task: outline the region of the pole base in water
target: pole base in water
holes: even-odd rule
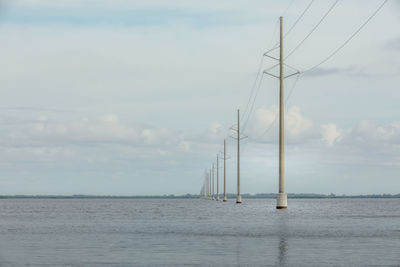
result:
[[[219,195],[217,195],[216,200],[219,201],[220,200]]]
[[[238,204],[243,202],[242,201],[241,195],[238,195],[236,200],[236,204],[237,202]]]
[[[286,209],[287,207],[287,194],[285,193],[278,193],[277,196],[277,204],[276,208],[279,209]]]
[[[211,200],[214,200],[214,196],[213,197],[212,195]]]
[[[227,201],[227,197],[225,196],[224,195],[223,202],[226,202]]]

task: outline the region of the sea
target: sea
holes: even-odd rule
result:
[[[230,199],[226,202],[204,199],[0,199],[0,266],[400,266],[400,199],[289,199],[287,210],[275,210],[275,199],[243,199],[243,204],[236,204],[234,199]]]

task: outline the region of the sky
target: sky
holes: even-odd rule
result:
[[[237,109],[242,111],[241,130],[248,138],[241,141],[241,193],[278,192],[278,134],[277,121],[279,84],[276,78],[257,74],[274,65],[274,60],[261,56],[278,42],[278,16],[284,16],[284,33],[296,20],[311,1],[223,0],[219,1],[165,0],[132,1],[114,0],[79,0],[71,1],[29,0],[2,1],[0,5],[0,195],[29,194],[153,195],[199,193],[204,181],[204,176],[223,149],[223,139],[227,141],[227,192],[236,193],[236,143],[229,128],[236,123]],[[400,16],[400,3],[390,0],[377,15],[344,47],[331,59],[312,71],[285,79],[285,139],[286,189],[287,193],[364,194],[400,193]],[[322,61],[359,28],[382,2],[377,0],[352,0],[338,2],[318,27],[285,62],[299,71],[307,70]],[[315,1],[284,40],[284,53],[289,54],[313,28],[335,1]],[[254,82],[257,96],[249,100]],[[286,66],[286,75],[295,71]]]

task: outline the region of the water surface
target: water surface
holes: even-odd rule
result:
[[[391,265],[400,266],[400,199],[289,199],[289,210],[276,210],[272,199],[244,199],[240,206],[230,200],[226,203],[200,199],[15,199],[0,199],[0,266],[158,266],[186,265],[251,266],[280,265],[297,266]]]

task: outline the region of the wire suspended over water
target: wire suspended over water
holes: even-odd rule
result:
[[[257,82],[260,76],[263,64],[264,56],[263,54],[260,59],[259,65],[257,70],[257,74],[250,91],[249,99],[248,100],[245,108],[241,116],[241,121],[244,119],[250,103],[254,93],[255,87],[256,89]],[[270,40],[268,47],[272,47],[271,44],[277,31],[279,24],[279,19],[277,19],[275,24],[273,33]]]
[[[336,54],[356,36],[372,19],[383,7],[389,0],[384,0],[382,3],[362,25],[341,45],[323,60],[319,63],[305,71],[303,71],[297,76],[295,81],[285,101],[287,103],[299,79],[302,75],[315,69],[330,59]],[[338,2],[340,0],[336,0],[331,6],[321,19],[305,38],[287,55],[285,59],[294,53],[294,51],[298,49],[302,44],[317,28],[327,16],[331,12]],[[255,101],[261,86],[261,80],[254,96],[253,102],[244,124],[243,131],[246,127],[251,115],[253,111]],[[314,0],[312,0],[300,16],[286,34],[287,35],[304,15],[311,6]],[[258,138],[263,136],[269,132],[276,121],[279,115],[278,113],[274,120],[262,135],[261,134]],[[246,109],[247,110],[251,98],[250,96]]]
[[[362,30],[383,7],[388,1],[389,0],[384,0],[382,3],[362,25],[341,45],[328,56],[323,60],[319,63],[308,69],[302,72],[304,74],[311,71],[315,69],[326,62],[330,59],[335,55],[345,46]]]
[[[264,55],[263,57],[262,55],[257,72],[257,74],[252,86],[252,89],[251,89],[249,98],[243,113],[242,112],[241,122],[245,116],[246,113],[250,103],[256,87],[257,82],[259,78],[263,64]]]
[[[314,0],[311,0],[310,2],[298,18],[294,23],[284,35],[285,38],[294,28],[302,18],[304,15],[308,10],[311,6],[313,4]]]
[[[287,103],[293,91],[296,86],[298,81],[302,75],[315,69],[330,59],[335,55],[346,45],[362,30],[383,7],[388,1],[389,0],[384,0],[365,22],[342,44],[323,60],[319,63],[312,67],[304,71],[303,71],[298,75],[297,76],[295,81],[286,99],[285,100],[285,104]],[[264,132],[264,133],[257,137],[258,138],[264,136],[270,131],[277,120],[279,116],[278,112],[274,120],[268,127]],[[336,1],[324,16],[323,18],[331,11],[338,1]],[[305,40],[308,37],[306,36]],[[316,25],[318,26],[320,23]],[[315,26],[313,30],[316,28]],[[321,19],[320,22],[322,21]]]
[[[311,6],[313,4],[314,0],[311,0],[310,2],[303,11],[300,15],[296,20],[294,23],[284,35],[284,38],[286,38],[289,34],[295,27],[303,17],[308,10]],[[274,45],[269,51],[272,51],[278,48],[279,48],[279,42],[276,42]],[[275,31],[274,33],[273,37],[275,35]],[[276,22],[279,22],[279,18],[278,21]]]
[[[256,139],[260,138],[264,136],[270,131],[277,120],[279,116],[279,112],[278,112],[275,117],[274,119],[263,133],[257,137],[256,138]],[[285,107],[290,97],[291,96],[293,91],[297,84],[298,80],[299,80],[301,75],[299,74],[297,74],[296,79],[293,84],[290,90],[288,95],[285,100]]]
[[[319,26],[328,15],[333,9],[339,1],[340,0],[335,0],[335,1],[330,7],[320,20],[314,27],[292,51],[288,53],[288,55],[284,58],[286,59],[289,57],[303,44],[311,35]]]
[[[255,102],[261,87],[263,78],[263,75],[262,75],[259,82],[255,95],[253,99],[253,101],[249,112],[246,120],[243,125],[242,130],[244,132],[251,115],[252,114]]]
[[[245,118],[252,98],[256,87],[257,82],[260,77],[260,74],[263,63],[264,56],[262,56],[260,60],[259,66],[258,68],[256,77],[251,88],[250,95],[245,108],[241,116],[241,122]],[[285,33],[284,37],[285,37],[293,30],[309,9],[312,5],[315,0],[311,0],[309,3],[286,33]],[[270,43],[271,43],[277,31],[279,24],[279,19],[277,19],[271,39]],[[288,6],[285,11],[284,14],[285,14],[294,2],[293,0]],[[274,50],[275,49],[279,47],[280,46],[275,46],[280,43],[278,43],[273,46],[272,48],[269,44],[270,49]],[[247,119],[244,125],[245,125],[248,119]],[[253,104],[254,106],[254,102],[253,100]]]
[[[281,16],[284,16],[288,11],[293,4],[294,2],[294,0],[292,0],[286,8],[282,14],[284,14]]]
[[[259,92],[262,84],[262,80],[264,76],[265,71],[269,71],[269,70],[273,69],[279,65],[280,64],[275,64],[267,69],[263,72],[257,87],[257,90],[256,90],[250,110],[247,115],[247,117],[245,121],[242,125],[243,125],[242,129],[243,133],[245,129],[250,118],[250,117],[252,114],[255,102]]]
[[[262,67],[263,63],[263,56],[260,61],[259,67],[257,73],[257,75],[252,87],[250,95],[243,113],[242,112],[241,121],[246,117],[246,112],[247,114],[247,118],[243,125],[243,132],[246,127],[248,121],[250,117],[253,110],[255,101],[261,86],[261,81],[260,81],[253,100],[251,108],[249,113],[247,113],[251,100],[255,91],[254,91],[256,87],[257,81],[258,80],[260,76],[260,71]],[[293,30],[309,9],[315,0],[311,0],[309,3],[286,33],[285,33],[284,37],[285,37]],[[274,28],[274,33],[273,33],[271,41],[275,35],[276,32],[279,24],[279,18]],[[284,13],[288,12],[287,11],[293,3],[295,1],[292,1],[286,9]],[[272,48],[270,49],[274,50],[280,46]],[[260,79],[262,79],[262,75],[261,77]],[[276,46],[277,44],[273,45]]]

